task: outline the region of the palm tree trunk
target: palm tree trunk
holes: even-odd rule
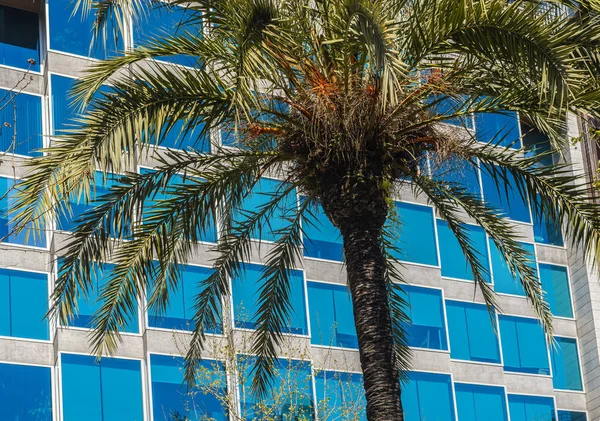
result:
[[[358,338],[367,404],[367,420],[372,421],[403,421],[403,413],[400,398],[401,394],[398,371],[394,365],[394,354],[391,317],[387,298],[385,273],[386,263],[380,241],[382,227],[375,223],[362,218],[346,227],[340,227],[343,236],[348,278],[353,304],[353,310]]]

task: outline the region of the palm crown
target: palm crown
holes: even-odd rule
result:
[[[107,260],[115,264],[97,312],[92,340],[99,353],[116,348],[120,329],[127,321],[136,300],[148,295],[148,306],[164,311],[179,277],[178,265],[186,262],[212,221],[218,221],[219,239],[215,247],[214,272],[202,284],[196,303],[195,326],[187,358],[187,378],[192,380],[196,362],[200,359],[206,331],[218,323],[222,298],[230,294],[229,278],[239,276],[255,251],[252,242],[268,229],[275,243],[266,246],[266,263],[259,295],[253,352],[257,355],[255,382],[259,392],[267,389],[272,362],[291,314],[289,269],[301,265],[303,224],[318,203],[342,235],[365,380],[369,419],[396,419],[400,413],[398,376],[410,361],[402,327],[407,318],[400,288],[401,271],[394,256],[391,199],[408,191],[427,197],[455,235],[488,306],[495,308],[494,294],[486,279],[486,271],[463,223],[476,221],[492,239],[513,274],[517,274],[548,335],[552,335],[552,317],[514,225],[458,181],[439,175],[446,164],[480,167],[496,181],[499,190],[510,189],[530,202],[533,213],[562,225],[569,240],[595,258],[600,240],[598,210],[585,201],[588,186],[578,181],[565,164],[540,165],[547,155],[526,157],[516,138],[495,137],[487,144],[478,143],[468,124],[472,115],[517,112],[528,126],[547,135],[554,153],[564,148],[567,113],[598,116],[600,96],[597,83],[600,24],[595,2],[488,1],[258,0],[200,0],[191,4],[178,0],[188,11],[178,35],[164,35],[125,53],[93,65],[72,92],[85,110],[69,131],[54,141],[44,156],[31,160],[33,171],[20,185],[17,228],[41,227],[58,215],[71,213],[68,197],[91,194],[95,170],[123,174],[113,188],[82,216],[62,252],[64,258],[53,296],[52,313],[66,321],[77,309],[77,300],[93,288],[91,274]],[[101,35],[109,19],[131,15],[142,20],[147,2],[130,0],[110,1],[79,0],[79,5],[96,13],[96,32]],[[264,175],[283,181],[260,208],[244,209],[244,200]],[[196,141],[186,150],[156,149],[168,135]],[[184,67],[146,59],[191,56],[196,66]],[[156,164],[153,171],[135,173],[135,162],[140,158]],[[284,227],[270,228],[268,222],[275,213],[285,215]],[[215,135],[221,129],[220,137],[236,147],[224,147]],[[297,190],[303,197],[299,203],[288,198]],[[111,89],[98,92],[104,83]]]

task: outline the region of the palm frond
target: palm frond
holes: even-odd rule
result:
[[[451,184],[443,183],[422,175],[414,174],[413,179],[415,183],[427,196],[433,204],[445,210],[446,216],[450,215],[455,231],[458,222],[447,209],[463,209],[467,215],[475,220],[493,241],[507,265],[509,271],[514,279],[519,279],[528,298],[547,335],[552,338],[553,330],[553,318],[548,304],[544,299],[536,269],[530,265],[530,256],[526,249],[516,240],[519,236],[515,228],[509,220],[502,217],[497,209],[491,209],[477,197],[467,193],[464,189]],[[491,292],[484,279],[480,278],[478,284],[490,309],[494,308],[495,301]],[[479,270],[477,256],[470,252],[468,244],[463,244],[471,268],[475,267],[475,271]],[[460,228],[457,240],[461,241]]]

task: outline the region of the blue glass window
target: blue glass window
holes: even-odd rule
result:
[[[537,165],[540,166],[548,166],[553,164],[553,158],[552,154],[548,154],[552,149],[549,138],[538,130],[528,125],[522,123],[522,128],[523,138],[522,136],[523,145],[526,151],[525,154],[526,157],[534,157],[543,154],[547,155],[539,161]]]
[[[409,346],[421,348],[448,350],[441,290],[437,290],[406,285],[402,285],[402,294],[408,305],[407,312],[410,318],[410,325],[405,327]]]
[[[550,222],[545,215],[536,215],[534,212],[534,221],[533,225],[534,235],[534,239],[536,243],[552,245],[561,247],[565,245],[560,227],[555,222]]]
[[[233,298],[235,327],[252,329],[256,329],[255,317],[258,307],[258,300],[264,280],[261,280],[264,267],[259,265],[251,264],[247,264],[242,278],[234,278],[232,281],[232,292]],[[287,333],[304,335],[308,334],[305,299],[303,273],[298,270],[289,270],[289,294],[291,306],[290,325],[283,330]]]
[[[550,373],[545,335],[541,326],[537,320],[503,315],[499,315],[499,322],[505,371],[535,374],[549,375]]]
[[[63,402],[63,421],[143,421],[142,378],[140,361],[133,360],[103,357],[98,363],[95,356],[61,354],[61,363],[62,392]]]
[[[492,267],[494,283],[494,290],[499,293],[512,294],[522,296],[526,296],[525,290],[524,290],[519,277],[513,277],[504,259],[493,240],[489,239],[489,244],[491,256]],[[535,247],[533,245],[523,243],[521,244],[528,254],[530,259],[529,263],[532,268],[536,269]]]
[[[541,199],[538,195],[537,201],[532,208],[533,223],[534,239],[536,243],[552,245],[562,247],[564,246],[564,241],[560,224],[555,220],[550,221],[546,215],[538,211],[540,207],[538,203],[541,203]]]
[[[159,2],[155,2],[146,12],[142,18],[134,22],[134,29],[133,34],[135,47],[151,45],[153,40],[157,39],[161,39],[167,36],[173,36],[186,37],[186,33],[190,33],[194,35],[202,34],[202,25],[196,22],[192,12],[188,12],[185,8],[177,6],[168,6],[164,3]],[[198,64],[198,58],[186,55],[176,55],[157,58],[157,59],[175,64],[193,67]]]
[[[464,302],[452,301],[446,301],[446,305],[448,322],[448,329],[450,341],[451,358],[463,360],[496,363],[500,363],[500,352],[498,339],[493,326],[488,309],[485,305]]]
[[[582,391],[583,387],[579,361],[577,341],[571,338],[555,337],[556,346],[551,347],[552,370],[553,378],[553,385],[555,389]]]
[[[5,420],[34,421],[52,421],[52,397],[51,368],[47,367],[18,365],[0,363],[0,419]]]
[[[313,282],[308,282],[307,284],[311,326],[311,343],[318,345],[333,346],[358,349],[358,341],[354,322],[351,296],[348,290],[345,286]]]
[[[27,11],[15,8],[4,6],[0,6],[0,64],[23,69],[28,69],[38,72],[40,71],[40,66],[39,17],[37,13]],[[36,60],[33,65],[27,61],[31,59]]]
[[[49,0],[49,22],[50,30],[49,49],[97,59],[105,59],[114,55],[119,51],[123,51],[123,40],[121,36],[115,38],[113,34],[116,28],[115,23],[116,16],[111,13],[108,20],[107,33],[106,40],[101,36],[94,46],[92,46],[93,25],[95,17],[94,10],[84,16],[80,9],[73,17],[73,3],[69,0]]]
[[[157,206],[160,207],[160,202],[172,199],[175,194],[175,190],[180,186],[186,184],[201,183],[203,180],[189,177],[184,177],[180,175],[176,175],[171,177],[168,185],[163,189],[158,190],[155,195],[146,199],[144,204],[143,215],[150,216],[153,212],[153,206]],[[214,218],[210,218],[197,236],[201,241],[215,243],[217,240],[217,235],[216,224]],[[142,168],[140,173],[145,174],[150,172],[153,170]]]
[[[14,216],[13,210],[18,199],[18,192],[15,186],[15,180],[10,178],[0,177],[0,239],[9,244],[17,244],[36,247],[46,247],[46,235],[45,231],[34,231],[32,228],[29,234],[27,228],[17,234],[13,234],[9,235],[14,228],[14,224],[12,220]]]
[[[455,383],[455,388],[458,417],[461,421],[508,421],[506,398],[503,387],[468,384]]]
[[[204,123],[196,123],[190,130],[186,132],[186,127],[185,120],[181,119],[176,121],[171,129],[166,133],[166,128],[162,130],[162,134],[158,146],[171,149],[190,150],[197,152],[211,152],[211,147],[208,136],[203,132],[204,128]],[[153,138],[151,142],[156,142]]]
[[[279,359],[275,361],[273,381],[267,392],[264,400],[258,399],[252,391],[252,381],[253,377],[252,370],[255,365],[255,357],[247,356],[238,356],[238,370],[243,374],[240,382],[241,414],[248,421],[269,419],[278,420],[313,420],[313,409],[312,378],[310,362]]]
[[[102,202],[100,198],[109,193],[110,188],[117,184],[117,175],[110,175],[104,176],[102,172],[96,171],[94,175],[94,186],[90,186],[90,200],[88,201],[85,197],[72,195],[69,199],[70,207],[71,205],[71,214],[61,214],[58,216],[57,225],[58,229],[66,231],[73,231],[78,225],[78,219],[88,211],[96,206],[100,205]]]
[[[290,219],[294,217],[296,213],[296,200],[295,189],[287,194],[271,212],[266,214],[261,220],[261,230],[254,230],[251,238],[269,241],[276,241],[280,236],[281,231],[290,226]],[[261,178],[250,193],[243,201],[241,208],[235,218],[237,222],[243,223],[248,219],[253,217],[255,213],[261,212],[264,207],[276,197],[290,186],[274,179],[265,178]]]
[[[401,396],[404,412],[405,421],[454,421],[455,419],[452,383],[450,375],[417,372],[408,372],[409,382],[403,386]]]
[[[553,399],[549,397],[528,396],[520,395],[508,395],[509,409],[511,421],[555,421],[556,418]]]
[[[40,97],[23,93],[10,93],[6,90],[0,89],[0,98],[7,98],[1,105],[7,105],[0,110],[0,151],[12,153],[27,156],[39,156],[42,154],[36,151],[43,147],[42,118],[42,106]]]
[[[366,401],[363,383],[363,377],[359,374],[341,372],[325,371],[319,371],[315,376],[316,396],[318,419],[326,420],[353,421],[367,421],[366,414]]]
[[[303,238],[304,256],[336,261],[343,261],[343,243],[341,235],[339,231],[331,222],[325,214],[321,206],[319,205],[315,208],[310,208],[312,215],[305,212],[305,216],[303,220],[304,240]]]
[[[93,288],[88,292],[87,297],[83,296],[79,297],[77,304],[77,313],[73,315],[69,322],[69,326],[81,328],[94,328],[93,321],[95,313],[99,310],[102,303],[101,294],[106,284],[109,280],[111,272],[114,267],[112,264],[104,264],[103,269],[95,271],[92,281]],[[133,313],[128,315],[128,318],[124,327],[123,332],[132,333],[139,333],[137,303],[135,303]],[[58,258],[59,277],[62,270],[62,258]]]
[[[519,121],[517,113],[513,111],[505,111],[501,113],[477,113],[475,116],[475,123],[476,137],[479,142],[488,143],[506,147],[510,146],[518,149],[520,146],[520,138]]]
[[[0,269],[0,336],[5,336],[45,340],[49,340],[49,331],[48,322],[45,316],[48,309],[48,276],[44,274],[6,269]]]
[[[481,197],[481,189],[478,168],[468,161],[458,157],[454,157],[439,159],[434,154],[431,159],[433,176],[436,179],[444,182],[453,187],[459,187],[474,196]]]
[[[459,113],[465,110],[465,98],[456,98],[448,96],[438,95],[428,99],[428,103],[432,104],[430,111],[435,115],[444,116],[448,116]],[[459,116],[453,117],[443,120],[443,122],[448,124],[465,127],[473,130],[473,115],[467,115],[465,116]]]
[[[558,410],[558,421],[587,421],[587,417],[586,413],[582,412],[581,412]]]
[[[227,421],[226,411],[219,399],[225,397],[227,393],[227,382],[223,364],[216,361],[202,360],[198,368],[197,385],[189,391],[184,383],[183,369],[184,365],[184,358],[161,355],[150,355],[150,362],[152,397],[152,406],[154,421],[172,421],[177,420],[198,421],[209,419],[215,421]]]
[[[539,264],[540,279],[543,290],[545,294],[544,298],[548,302],[552,314],[559,317],[573,318],[573,313],[567,267],[559,266],[548,264]]]
[[[499,177],[494,178],[490,173],[492,169],[483,164],[481,167],[482,184],[485,202],[487,206],[500,212],[500,214],[516,221],[528,223],[531,222],[531,217],[528,202],[524,200],[517,188],[516,182],[510,173],[506,173],[506,181]]]
[[[72,129],[78,125],[74,120],[81,114],[82,110],[73,102],[69,92],[75,84],[76,79],[54,74],[50,74],[51,94],[52,119],[53,127],[53,134],[58,135],[65,131]],[[94,98],[100,98],[101,93],[109,93],[110,87],[104,85],[94,94]]]
[[[438,239],[440,248],[441,268],[441,272],[442,276],[450,278],[468,280],[474,280],[474,276],[460,245],[453,232],[448,226],[447,222],[442,220],[437,220]],[[487,282],[490,282],[489,269],[489,260],[486,235],[484,231],[481,227],[473,225],[463,225],[473,249],[478,256],[478,260],[485,269],[487,273],[483,274]]]
[[[392,253],[400,260],[415,263],[437,266],[438,262],[433,208],[426,206],[419,205],[402,202],[395,202],[395,209],[398,214],[400,227],[393,227],[395,244],[400,253]]]
[[[213,273],[212,269],[197,266],[187,265],[180,266],[180,276],[176,290],[169,288],[169,303],[165,312],[159,314],[156,308],[150,307],[148,310],[149,327],[190,331],[194,329],[195,325],[193,318],[195,314],[195,299],[202,290],[201,283]],[[216,331],[210,333],[217,333],[221,331],[220,326]]]

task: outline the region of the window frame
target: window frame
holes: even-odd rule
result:
[[[137,358],[122,356],[111,356],[104,353],[99,356],[103,359],[106,358],[139,362],[140,366],[141,382],[140,386],[142,411],[143,420],[148,420],[148,408],[147,410],[149,391],[148,393],[148,365],[146,360]],[[59,401],[57,405],[60,410],[61,415],[60,420],[64,420],[64,394],[63,396],[64,382],[62,360],[62,355],[70,355],[90,357],[90,353],[58,350],[57,355],[55,369],[57,371],[58,401]]]
[[[182,355],[163,352],[155,352],[147,351],[145,355],[144,363],[141,371],[147,372],[146,380],[144,382],[144,386],[145,388],[147,383],[147,391],[144,395],[144,408],[145,412],[147,407],[149,411],[144,413],[144,420],[153,420],[155,421],[153,408],[154,402],[154,395],[152,391],[152,371],[151,356],[153,355],[182,358]],[[226,361],[213,358],[203,358],[203,361],[208,361],[222,363],[224,370],[224,376],[226,380],[225,386],[228,394],[232,393],[231,389],[233,386],[231,380],[231,375],[227,372],[226,365]],[[236,393],[236,398],[240,398],[237,395]]]
[[[32,367],[47,368],[50,372],[50,377],[51,407],[52,410],[51,421],[59,421],[58,410],[60,409],[62,415],[62,389],[60,381],[60,372],[57,372],[58,365],[49,365],[37,363],[8,361],[0,358],[0,364]]]
[[[46,107],[46,96],[42,94],[28,90],[27,87],[20,92],[16,95],[24,94],[36,97],[40,99],[41,111],[41,131],[40,135],[42,148],[45,148],[49,146],[48,136],[46,132],[48,121],[48,113]],[[6,152],[0,151],[0,157],[7,156],[13,156],[18,157],[24,159],[30,159],[33,157],[29,155],[24,155],[11,152]],[[5,86],[4,84],[0,84],[0,89],[7,91],[14,91],[14,87],[10,88]],[[39,157],[47,154],[44,151]],[[1,64],[0,68],[3,67]]]
[[[0,336],[2,339],[13,340],[37,343],[53,343],[55,337],[56,325],[55,318],[48,318],[47,327],[48,325],[48,335],[49,339],[45,340],[41,339],[26,338],[15,336]],[[46,293],[47,299],[50,300],[50,296],[54,282],[54,274],[47,272],[34,269],[13,268],[3,267],[1,269],[20,272],[27,273],[32,273],[46,275],[47,282],[46,284],[47,288]],[[5,362],[8,364],[16,364],[13,362]],[[0,363],[2,363],[1,359]]]
[[[216,221],[219,217],[220,213],[220,208],[218,205],[215,209],[215,220],[214,222],[215,242],[203,241],[203,240],[191,243],[198,245],[203,245],[213,247],[218,243],[221,237],[221,232],[219,224],[216,223]],[[154,168],[147,165],[142,165],[138,164],[134,167],[137,174],[141,174],[145,171],[155,171]],[[183,177],[185,176],[184,172],[180,171],[174,174],[177,176]],[[194,177],[188,176],[189,179]]]
[[[304,298],[304,309],[307,334],[303,334],[284,332],[283,335],[289,337],[294,337],[308,339],[309,341],[312,336],[310,316],[309,312],[308,299],[307,278],[305,269],[295,267],[293,268],[288,268],[288,270],[302,273],[302,283]],[[229,302],[230,306],[229,315],[233,328],[238,331],[252,333],[256,331],[256,329],[245,327],[239,327],[235,325],[236,321],[235,314],[235,304],[233,294],[233,285],[234,281],[233,278],[229,277],[229,289],[231,293],[229,295]],[[246,266],[257,266],[264,267],[266,263],[262,262],[262,263],[252,260],[242,263]],[[244,355],[244,353],[240,353],[239,355]],[[307,360],[298,360],[301,361],[309,361]]]
[[[498,326],[496,337],[497,338],[498,352],[500,361],[496,363],[492,362],[479,361],[458,359],[450,357],[450,361],[462,363],[476,364],[481,365],[487,365],[497,367],[503,367],[504,363],[504,359],[502,347],[501,335],[499,329],[499,315],[498,311],[495,311],[495,317],[496,326]],[[448,336],[449,350],[451,356],[450,330],[450,326],[448,322],[447,309],[447,305],[448,301],[453,302],[475,305],[485,306],[485,303],[481,303],[477,302],[460,299],[455,299],[445,298],[444,303],[446,314],[446,319]],[[491,384],[486,384],[480,383],[483,385],[494,386]],[[476,384],[474,383],[467,383],[470,384]]]
[[[581,381],[582,386],[581,390],[568,389],[556,389],[553,383],[553,389],[554,391],[570,393],[579,394],[585,395],[587,392],[586,388],[582,360],[581,355],[581,350],[579,338],[571,336],[561,335],[554,335],[558,338],[571,340],[575,341],[575,346],[576,346],[579,374]],[[551,350],[550,357],[550,363],[551,367],[554,365],[552,352]],[[554,381],[554,374],[552,371],[552,378]],[[573,412],[583,412],[578,410]]]
[[[142,313],[143,309],[136,297],[136,302],[137,310],[136,314],[137,322],[137,333],[123,331],[119,331],[119,335],[135,337],[139,337],[144,336],[144,331],[147,326],[142,324]],[[94,328],[90,328],[75,326],[64,324],[58,318],[56,321],[57,328],[62,328],[68,330],[72,330],[86,332],[90,332],[94,330]],[[53,263],[54,272],[52,278],[52,282],[55,282],[58,276],[59,270],[59,260],[64,256],[57,256]],[[107,262],[101,262],[104,264],[110,265],[113,263]],[[115,358],[107,354],[106,358]],[[66,353],[72,354],[72,352],[68,352]],[[98,290],[98,297],[100,293]],[[82,355],[88,355],[87,353]],[[102,356],[104,357],[104,353]]]
[[[555,420],[558,420],[558,414],[556,402],[556,396],[554,395],[537,394],[531,393],[508,393],[507,391],[507,403],[509,410],[509,418],[510,416],[510,404],[509,400],[508,400],[510,396],[531,397],[534,398],[548,398],[552,399],[553,404],[554,414]]]
[[[538,272],[540,279],[540,284],[541,281],[540,265],[555,266],[555,267],[564,268],[566,271],[567,285],[569,293],[571,310],[573,317],[559,316],[552,314],[553,318],[564,320],[576,321],[575,312],[575,305],[573,295],[573,291],[572,284],[570,266],[547,261],[541,261],[537,260]],[[542,245],[543,247],[547,247],[549,245]],[[536,257],[537,255],[537,248],[536,250]],[[537,245],[540,243],[536,243],[536,247]]]
[[[39,57],[37,57],[38,63],[40,67],[39,71],[26,69],[8,65],[0,64],[0,68],[4,68],[21,72],[28,72],[33,75],[42,76],[45,74],[47,57],[49,34],[49,25],[46,24],[48,14],[46,8],[47,7],[46,0],[43,0],[44,9],[41,8],[36,12],[31,11],[18,7],[2,5],[6,7],[10,7],[35,13],[38,15],[38,33],[39,53]]]
[[[3,245],[12,248],[12,247],[24,250],[49,251],[50,249],[50,237],[54,227],[46,226],[43,235],[39,235],[39,239],[43,239],[44,246],[29,245],[25,244],[10,242],[0,242],[0,245]],[[0,171],[0,179],[5,179],[12,180],[16,186],[23,178],[17,178],[13,176],[9,175],[5,175]],[[0,192],[0,198],[4,197],[5,193]],[[2,211],[0,207],[0,215]]]
[[[326,345],[313,343],[312,329],[310,326],[312,320],[310,312],[310,304],[308,294],[308,284],[311,283],[318,284],[327,285],[335,287],[344,287],[348,288],[346,285],[336,282],[308,279],[305,274],[306,295],[307,315],[309,325],[310,339],[310,346],[323,349],[329,349],[355,352],[359,350],[356,348],[342,347],[334,345]],[[324,370],[327,371],[345,372],[352,373],[346,370]],[[347,291],[351,298],[350,290]]]
[[[148,294],[146,294],[145,300],[146,310],[147,311],[143,311],[145,327],[146,329],[156,331],[174,333],[190,335],[191,330],[185,330],[151,326],[149,322],[150,318],[150,312],[148,308]],[[209,266],[204,264],[188,262],[180,265],[187,266],[191,266],[204,269],[213,269]],[[209,337],[224,337],[225,333],[224,328],[221,333],[217,333],[211,332],[206,331],[204,334]],[[220,301],[222,310],[224,310],[225,298],[226,297],[222,296]],[[170,354],[161,354],[156,352],[152,352],[151,354],[166,355],[172,355]],[[221,317],[222,319],[226,312],[222,312]],[[191,321],[193,319],[188,319]],[[179,281],[181,282],[181,278]]]
[[[437,349],[408,346],[410,349],[427,351],[430,352],[437,352],[446,354],[450,355],[451,349],[449,334],[449,330],[446,305],[445,290],[443,287],[439,287],[414,283],[404,284],[410,288],[413,287],[420,289],[440,291],[441,297],[441,309],[443,313],[443,320],[444,324],[445,336],[447,346],[447,350],[441,349]],[[401,293],[408,294],[404,289]],[[436,373],[439,374],[448,374],[446,373]],[[418,371],[421,372],[426,372],[424,371]]]
[[[490,387],[494,387],[503,389],[504,402],[506,414],[506,421],[510,421],[510,411],[508,403],[508,393],[507,389],[506,384],[498,385],[500,384],[485,383],[479,382],[473,383],[475,382],[469,382],[457,381],[453,383],[453,389],[455,397],[456,405],[455,404],[457,415],[458,413],[458,402],[456,398],[456,389],[455,384],[464,385],[479,386]]]
[[[545,348],[546,350],[546,356],[548,364],[548,368],[549,374],[545,374],[529,373],[518,371],[506,371],[503,366],[503,374],[526,376],[530,377],[534,377],[549,378],[551,381],[553,377],[552,366],[550,351],[550,348],[544,335]],[[521,319],[532,320],[539,324],[540,323],[538,318],[529,316],[518,315],[511,313],[503,313],[501,314],[497,314],[498,322],[500,324],[500,318],[503,317],[516,318]],[[504,353],[502,349],[503,345],[501,329],[498,323],[499,341],[501,347],[501,351],[503,359],[503,364],[505,363]],[[530,395],[533,396],[544,396],[540,395]],[[543,329],[540,324],[540,329],[544,330]]]

